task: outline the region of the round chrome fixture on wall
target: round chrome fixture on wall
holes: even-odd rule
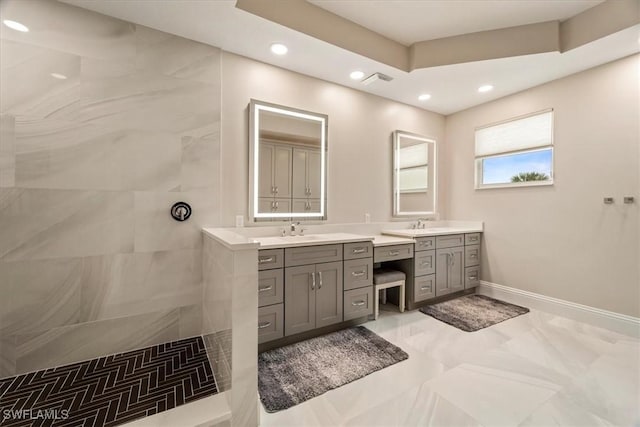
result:
[[[187,220],[190,216],[192,212],[191,206],[185,202],[176,202],[171,208],[171,216],[177,221],[181,222]]]

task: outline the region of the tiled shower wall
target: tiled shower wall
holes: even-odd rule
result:
[[[1,2],[2,19],[14,19],[30,27],[28,34],[1,28],[0,139],[0,377],[12,375],[201,334],[202,317],[202,227],[219,224],[220,51],[212,47],[52,1],[17,1]],[[181,224],[168,216],[171,204],[181,200],[192,204],[193,216]],[[67,79],[55,79],[50,73],[63,74]]]

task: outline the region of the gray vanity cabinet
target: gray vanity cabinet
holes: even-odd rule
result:
[[[436,296],[440,296],[459,291],[464,289],[465,281],[464,258],[464,246],[459,247],[454,247],[436,250]]]
[[[264,142],[260,143],[259,160],[259,191],[258,196],[261,198],[290,198],[292,193],[291,189],[292,181],[292,148],[287,146]]]
[[[342,261],[298,266],[285,268],[285,292],[284,296],[285,318],[285,337],[317,328],[341,322],[343,314],[343,272]]]

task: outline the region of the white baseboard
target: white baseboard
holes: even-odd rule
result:
[[[640,318],[621,314],[576,303],[510,287],[489,282],[481,281],[477,293],[520,305],[568,318],[611,330],[626,335],[636,338],[640,338]]]

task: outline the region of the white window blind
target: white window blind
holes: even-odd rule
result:
[[[477,157],[548,146],[553,144],[553,111],[547,111],[542,113],[483,128],[476,130],[475,137],[475,149]]]
[[[405,168],[419,166],[428,164],[428,147],[427,143],[418,143],[406,147],[400,148],[399,165],[400,168]]]

